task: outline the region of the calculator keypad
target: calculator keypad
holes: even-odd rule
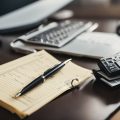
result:
[[[98,64],[101,69],[105,72],[107,73],[107,75],[111,76],[112,75],[116,75],[120,74],[120,54],[116,54],[116,55],[110,58],[101,58],[99,64]]]

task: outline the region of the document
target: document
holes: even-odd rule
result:
[[[91,70],[86,69],[74,64],[75,63],[70,62],[64,66],[61,70],[44,82],[25,94],[17,98],[13,97],[25,86],[46,71],[47,69],[52,67],[60,62],[52,56],[45,51],[43,49],[42,51],[34,53],[31,54],[13,61],[2,65],[0,67],[0,105],[5,108],[12,112],[18,114],[22,119],[26,116],[28,116],[45,105],[49,102],[54,99],[67,90],[72,88],[72,86],[75,86],[88,79],[92,76],[91,71]],[[75,82],[72,80],[76,80]]]

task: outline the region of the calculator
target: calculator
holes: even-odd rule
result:
[[[109,76],[113,76],[120,75],[120,53],[115,54],[114,56],[106,58],[101,58],[99,62],[98,61],[98,65],[103,72],[104,72]]]
[[[85,22],[87,23],[77,20],[66,20],[61,22],[56,23],[58,22],[53,22],[41,28],[36,31],[28,33],[25,35],[19,37],[18,39],[28,43],[37,44],[45,46],[59,47],[58,48],[63,46],[72,40],[80,34],[86,31],[93,25],[92,22]]]

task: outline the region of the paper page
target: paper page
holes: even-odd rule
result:
[[[79,78],[80,81],[84,81],[85,80],[91,76],[91,71],[88,70],[80,67],[70,62],[66,65],[57,73],[53,76],[45,81],[44,83],[39,85],[24,95],[16,99],[12,97],[14,97],[16,93],[29,83],[39,76],[46,70],[54,65],[59,63],[60,62],[46,52],[45,51],[41,51],[41,52],[34,53],[32,54],[16,60],[12,62],[5,64],[0,67],[0,100],[5,102],[6,103],[11,106],[12,109],[17,112],[18,116],[20,114],[29,115],[47,103],[52,100],[65,91],[71,88],[71,80],[75,78]]]

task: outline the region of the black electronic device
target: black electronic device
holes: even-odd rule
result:
[[[109,86],[112,87],[119,87],[120,85],[120,52],[110,57],[101,58],[98,62],[98,67],[99,65],[100,70],[93,70],[93,74],[95,75],[97,81],[98,80],[99,80],[103,82]]]
[[[98,80],[99,80],[103,82],[107,85],[113,88],[113,87],[117,87],[120,86],[120,75],[116,76],[112,77],[114,76],[110,77],[106,75],[106,74],[99,70],[93,70],[93,74],[95,75],[97,81]]]
[[[18,31],[23,30],[34,28],[41,24],[43,20],[44,20],[57,11],[62,8],[66,5],[72,1],[73,0],[11,0],[13,1],[7,0],[4,0],[0,1],[0,32],[1,34],[6,33],[14,32]]]
[[[114,56],[106,58],[101,58],[98,63],[98,65],[103,72],[104,72],[109,76],[115,76],[120,74],[120,52],[119,54],[115,54]]]

